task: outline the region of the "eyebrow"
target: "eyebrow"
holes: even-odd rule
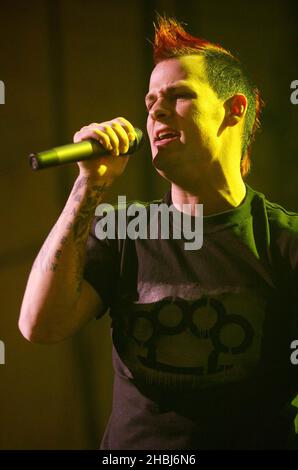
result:
[[[188,90],[193,91],[189,85],[185,82],[180,82],[174,85],[171,85],[165,88],[162,92],[165,94],[169,92],[172,92],[178,89],[185,88],[190,89]],[[152,101],[154,98],[155,97],[155,93],[151,93],[153,92],[149,93],[145,96],[145,101],[146,103]]]

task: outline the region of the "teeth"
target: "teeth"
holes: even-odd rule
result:
[[[160,134],[158,138],[160,140],[164,139],[164,138],[168,137],[170,137],[168,138],[173,137],[177,135],[173,133],[163,133],[165,134]]]

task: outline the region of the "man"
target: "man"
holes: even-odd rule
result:
[[[124,117],[83,127],[74,137],[75,143],[93,136],[107,149],[107,156],[79,164],[80,174],[61,215],[38,255],[30,274],[22,306],[19,325],[23,335],[31,341],[56,342],[70,336],[92,318],[101,316],[110,308],[113,337],[113,361],[115,372],[113,410],[101,444],[101,449],[236,449],[285,448],[293,446],[293,420],[296,413],[291,403],[297,392],[297,372],[290,360],[292,342],[297,336],[298,215],[288,212],[245,184],[243,179],[250,166],[249,147],[257,127],[261,100],[258,92],[250,83],[237,60],[221,47],[191,36],[175,20],[159,18],[154,45],[155,63],[146,100],[148,111],[147,129],[151,145],[153,164],[157,171],[171,183],[171,190],[162,201],[181,213],[186,202],[191,205],[191,222],[201,215],[196,204],[204,204],[204,238],[201,250],[185,251],[183,239],[97,239],[96,234],[97,219],[92,216],[107,189],[124,170],[129,158],[121,157],[135,137],[134,128]]]

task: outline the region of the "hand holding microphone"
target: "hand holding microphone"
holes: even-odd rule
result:
[[[77,161],[80,168],[80,173],[86,176],[93,176],[96,178],[106,176],[113,179],[118,176],[124,171],[129,159],[127,156],[135,152],[140,146],[143,135],[141,130],[134,128],[130,122],[124,118],[120,117],[101,123],[93,123],[80,129],[80,131],[76,132],[73,139],[74,144],[67,145],[59,147],[43,152],[31,154],[29,156],[31,168],[35,170]]]

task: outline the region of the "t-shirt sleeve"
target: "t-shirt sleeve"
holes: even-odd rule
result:
[[[103,240],[98,239],[95,234],[95,228],[98,218],[95,218],[92,224],[87,241],[85,261],[83,273],[83,277],[99,294],[103,302],[103,315],[111,305],[113,297],[115,294],[117,287],[119,275],[119,258],[117,248],[117,244],[115,240],[110,240],[107,238]],[[96,318],[99,318],[101,315]]]
[[[286,281],[292,284],[293,293],[298,294],[298,215],[292,215],[290,219],[287,227],[280,230],[278,240],[280,253],[284,264],[287,270],[288,274]]]
[[[276,271],[278,276],[278,281],[280,286],[286,294],[287,310],[291,312],[292,323],[291,324],[291,334],[294,339],[298,338],[298,214],[289,212],[284,210],[279,210],[277,223],[274,228],[275,230],[274,235],[275,241],[274,246],[276,255],[277,265]]]

